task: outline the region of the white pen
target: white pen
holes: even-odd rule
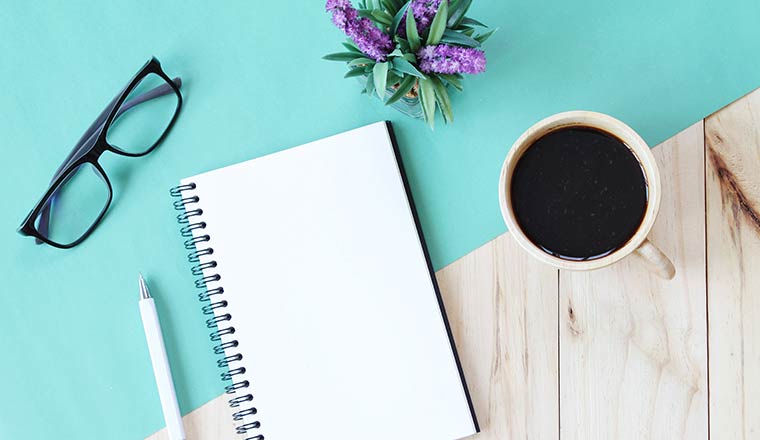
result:
[[[154,373],[159,393],[160,400],[168,434],[169,440],[186,440],[185,434],[167,355],[159,321],[154,301],[141,274],[139,278],[140,297],[139,306]]]

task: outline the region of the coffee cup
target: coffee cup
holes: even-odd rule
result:
[[[507,155],[502,168],[499,183],[499,202],[504,220],[510,232],[524,250],[540,261],[564,270],[591,270],[608,266],[631,254],[638,255],[654,273],[665,279],[672,279],[676,271],[668,257],[647,238],[658,213],[661,197],[661,182],[657,165],[648,145],[632,128],[611,116],[589,111],[571,111],[550,116],[533,125],[518,138]]]

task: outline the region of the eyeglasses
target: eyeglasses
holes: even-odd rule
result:
[[[18,230],[20,234],[34,237],[37,244],[45,243],[60,248],[70,248],[76,246],[89,236],[102,219],[110,205],[113,193],[111,184],[98,159],[106,151],[129,157],[141,157],[153,151],[166,136],[176,120],[182,105],[181,79],[177,77],[172,80],[164,73],[157,58],[151,58],[100,114],[80,139],[55,173],[45,194],[23,221]]]

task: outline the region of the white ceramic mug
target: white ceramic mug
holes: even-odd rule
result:
[[[654,157],[645,141],[631,128],[622,122],[608,115],[586,111],[571,111],[554,115],[540,121],[531,127],[514,143],[503,164],[499,184],[499,200],[502,214],[509,230],[517,241],[529,254],[546,263],[561,269],[574,270],[591,270],[607,266],[633,253],[641,257],[650,269],[663,278],[670,279],[675,275],[675,268],[669,259],[653,244],[647,238],[658,212],[661,196],[660,176]],[[531,147],[538,139],[550,132],[567,127],[588,127],[597,129],[610,134],[619,139],[629,148],[640,164],[645,176],[648,193],[647,206],[641,223],[635,233],[623,246],[611,253],[599,258],[580,261],[563,259],[546,252],[528,239],[516,219],[511,200],[511,180],[516,164],[525,151]]]

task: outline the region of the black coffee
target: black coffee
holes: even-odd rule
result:
[[[512,204],[518,224],[530,240],[549,254],[572,260],[588,260],[602,257],[622,247],[634,234],[640,225],[645,212],[648,197],[645,177],[641,166],[629,148],[619,139],[600,130],[583,127],[568,127],[551,132],[540,138],[526,150],[516,164],[511,183]]]

